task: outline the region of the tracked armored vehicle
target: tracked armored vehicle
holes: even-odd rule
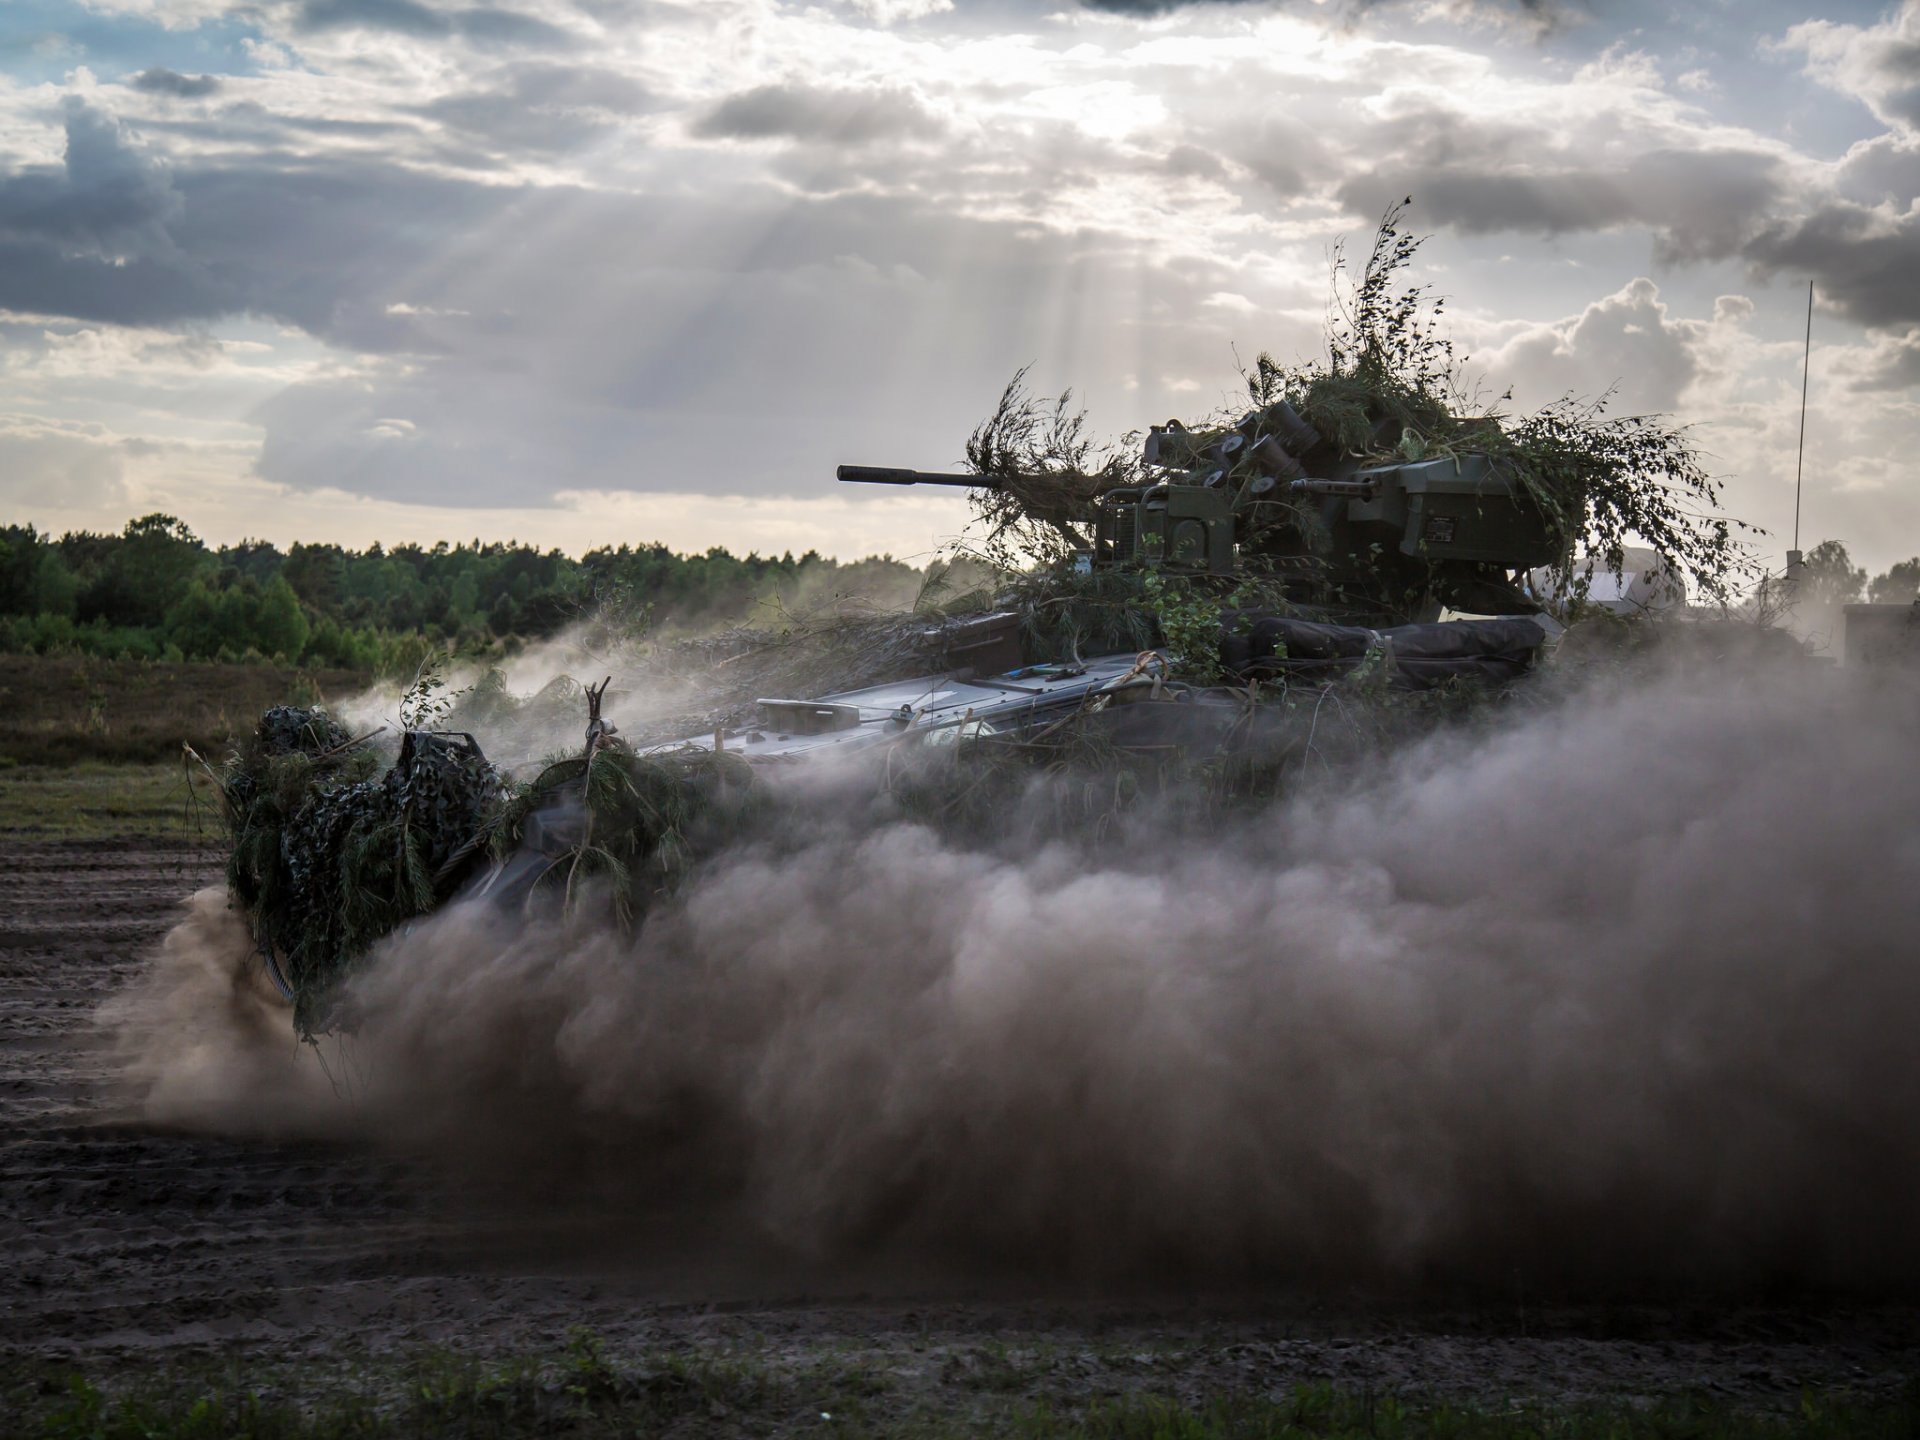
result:
[[[590,892],[631,924],[700,857],[728,843],[784,769],[834,757],[962,762],[971,754],[1042,758],[1050,765],[1097,750],[1107,764],[1228,760],[1276,769],[1313,747],[1319,709],[1268,698],[1317,694],[1344,677],[1370,673],[1383,691],[1504,683],[1525,674],[1545,636],[1520,577],[1560,557],[1553,530],[1522,475],[1478,453],[1365,464],[1339,454],[1282,402],[1215,432],[1157,426],[1147,437],[1137,474],[1082,495],[1068,529],[1085,541],[1068,570],[1114,579],[1123,596],[1156,574],[1223,602],[1207,677],[1181,674],[1159,643],[1106,653],[1036,653],[1017,607],[921,625],[927,672],[827,694],[764,695],[700,733],[631,745],[601,713],[606,683],[590,688],[584,750],[517,787],[487,762],[474,736],[409,731],[384,776],[365,747],[319,715],[278,711],[227,773],[228,814],[235,831],[231,892],[249,911],[267,971],[296,1004],[296,1025],[308,1036],[352,1023],[336,999],[341,979],[380,936],[462,896],[514,911],[571,905]],[[843,466],[845,482],[995,487],[1043,484],[1044,477],[957,475]],[[1263,605],[1227,605],[1256,576]],[[1435,620],[1444,606],[1480,617]]]
[[[1296,617],[1360,623],[1372,628],[1436,620],[1443,607],[1474,615],[1526,615],[1540,608],[1521,583],[1528,571],[1561,561],[1567,548],[1519,465],[1477,452],[1371,462],[1340,452],[1283,400],[1249,412],[1229,428],[1192,431],[1173,419],[1148,431],[1138,475],[1083,496],[1069,520],[1084,540],[1077,560],[1084,569],[1163,572],[1225,581],[1251,573],[1270,579]],[[838,469],[841,482],[999,489],[1036,483],[1042,477],[961,475],[850,465]]]

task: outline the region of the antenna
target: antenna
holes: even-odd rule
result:
[[[1804,447],[1810,366],[1811,331],[1814,303],[1814,282],[1810,279],[1805,346],[1803,357],[1803,388],[1796,473],[1794,533],[1793,546],[1788,555],[1788,571],[1791,576],[1798,570],[1801,560],[1800,535],[1801,492],[1804,457]]]

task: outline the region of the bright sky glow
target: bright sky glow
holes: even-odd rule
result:
[[[24,0],[0,9],[0,501],[11,519],[62,531],[167,508],[214,540],[521,538],[575,550],[606,542],[921,555],[959,528],[965,506],[951,495],[869,494],[834,486],[837,460],[944,467],[1019,365],[1046,391],[1071,386],[1110,433],[1231,403],[1237,357],[1316,350],[1331,246],[1364,245],[1383,206],[1411,194],[1427,267],[1487,393],[1534,406],[1569,390],[1696,424],[1737,512],[1789,539],[1805,282],[1819,283],[1804,541],[1838,537],[1875,568],[1920,551],[1920,400],[1920,0],[1902,7],[1617,3],[1525,5],[1502,0],[1161,4],[1108,0],[496,0]]]

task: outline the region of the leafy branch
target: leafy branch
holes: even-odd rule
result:
[[[965,444],[966,463],[975,474],[997,481],[994,488],[971,491],[980,554],[999,569],[1014,570],[1034,562],[1056,565],[1089,546],[1087,527],[1100,494],[1138,479],[1138,466],[1130,451],[1097,442],[1088,435],[1085,412],[1074,407],[1071,389],[1052,399],[1034,396],[1025,386],[1029,367],[1022,366],[1005,387],[991,415],[973,430]]]

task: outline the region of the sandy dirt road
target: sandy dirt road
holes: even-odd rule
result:
[[[712,1350],[797,1367],[824,1353],[857,1356],[923,1405],[962,1404],[986,1387],[1060,1398],[1151,1389],[1188,1397],[1228,1389],[1272,1390],[1308,1381],[1480,1396],[1654,1394],[1691,1390],[1777,1401],[1807,1386],[1881,1390],[1920,1372],[1920,1310],[1904,1305],[1731,1307],[1652,1296],[1638,1304],[1549,1305],[1523,1295],[1402,1299],[1251,1288],[1235,1296],[1043,1294],[975,1274],[826,1275],[736,1245],[648,1228],[644,1217],[601,1216],[598,1228],[496,1203],[466,1183],[360,1145],[291,1144],[165,1130],[143,1123],[115,1079],[115,1053],[94,1020],[99,1004],[135,979],[189,893],[218,879],[210,856],[167,844],[11,842],[0,848],[0,1352],[109,1369],[213,1356],[326,1370],[434,1344],[481,1356],[557,1346],[575,1325],[598,1330],[612,1353]]]

